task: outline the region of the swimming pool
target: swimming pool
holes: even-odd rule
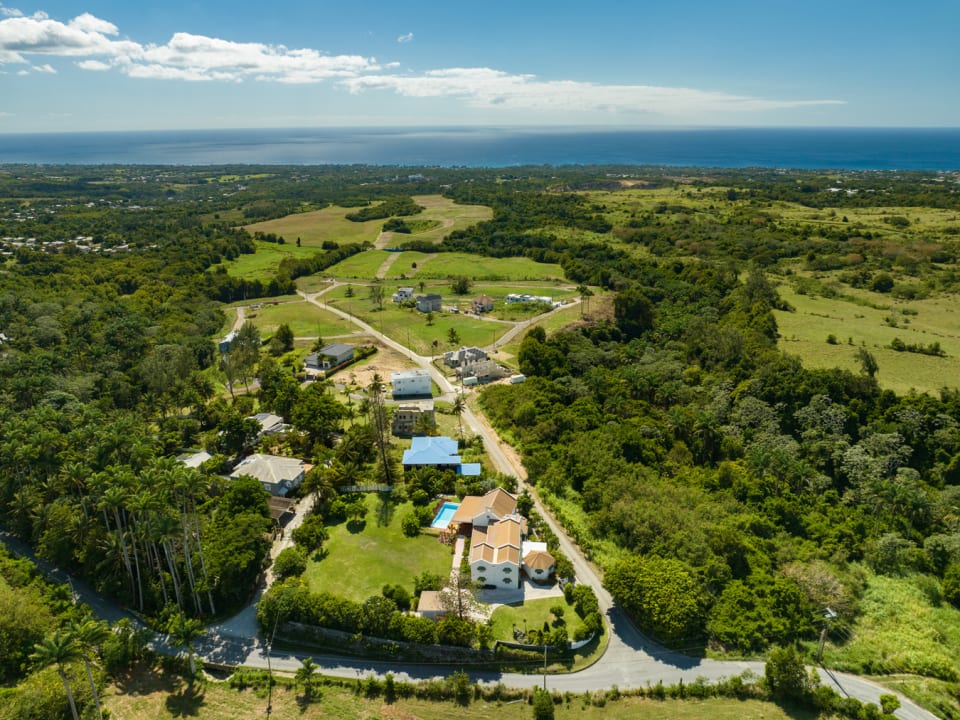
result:
[[[441,507],[436,516],[431,524],[431,528],[444,529],[448,527],[449,523],[459,506],[459,503],[445,502]]]

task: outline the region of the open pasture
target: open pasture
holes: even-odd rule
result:
[[[247,315],[263,336],[272,335],[281,324],[289,325],[295,337],[323,337],[349,334],[357,330],[355,326],[345,320],[310,303],[298,299],[297,301],[285,302],[276,305],[268,304],[262,305],[259,310],[247,310]]]
[[[275,219],[244,226],[249,233],[262,232],[266,234],[271,233],[284,237],[288,244],[295,244],[297,237],[301,239],[302,246],[314,248],[319,248],[325,240],[343,244],[376,241],[384,220],[373,220],[365,222],[354,222],[346,219],[346,215],[355,212],[358,208],[345,208],[337,206],[329,206],[320,210],[298,213]]]
[[[794,312],[774,311],[781,338],[778,346],[788,353],[799,356],[806,366],[817,368],[838,367],[859,372],[856,352],[861,346],[873,354],[879,366],[877,379],[881,386],[902,393],[912,390],[935,393],[945,386],[956,387],[960,369],[960,316],[955,298],[943,297],[905,302],[897,301],[887,295],[851,290],[846,297],[827,298],[815,295],[798,294],[790,285],[781,285],[778,290],[782,298],[795,308]],[[925,346],[938,342],[946,354],[946,358],[894,350],[889,346],[894,339]],[[826,342],[832,334],[837,344]]]

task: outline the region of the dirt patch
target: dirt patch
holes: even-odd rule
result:
[[[347,383],[362,387],[367,387],[372,384],[374,375],[379,375],[382,384],[389,384],[391,372],[412,369],[419,367],[403,355],[389,347],[367,336],[358,341],[358,344],[372,344],[378,348],[378,353],[335,374],[331,380],[338,383]]]

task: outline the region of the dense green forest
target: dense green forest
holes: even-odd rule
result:
[[[321,386],[302,391],[288,366],[265,353],[254,330],[248,333],[250,353],[223,364],[213,341],[225,325],[223,302],[291,293],[297,278],[319,272],[363,249],[360,244],[331,247],[280,264],[269,282],[232,277],[222,264],[257,248],[240,223],[337,205],[357,208],[360,220],[388,205],[407,215],[416,193],[434,193],[493,208],[493,219],[449,234],[439,245],[411,239],[404,248],[559,262],[570,284],[614,290],[614,302],[555,334],[534,328],[524,339],[517,358],[527,383],[486,388],[481,403],[495,425],[521,449],[532,484],[604,571],[607,587],[646,633],[688,652],[762,653],[771,645],[816,640],[827,607],[848,627],[860,617],[867,576],[922,577],[938,600],[960,606],[960,392],[949,376],[940,394],[895,394],[878,384],[876,359],[868,348],[858,348],[859,370],[811,369],[779,348],[775,311],[791,311],[775,286],[782,281],[826,295],[824,272],[845,292],[860,288],[912,298],[957,291],[958,178],[923,173],[840,173],[602,168],[433,169],[415,175],[393,168],[336,168],[3,168],[0,179],[0,523],[48,559],[87,578],[99,590],[159,620],[179,614],[218,616],[243,603],[262,568],[271,527],[265,494],[256,484],[221,480],[222,460],[251,450],[256,432],[243,420],[255,407],[252,397],[232,397],[234,380],[260,379],[259,406],[279,413],[301,430],[297,451],[357,480],[376,441],[355,428],[333,452],[349,413]],[[861,670],[914,672],[956,683],[957,666],[937,658],[918,658],[912,667],[875,665]],[[171,459],[181,450],[203,444],[221,455],[199,471]],[[934,210],[948,214],[933,222],[919,216]]]

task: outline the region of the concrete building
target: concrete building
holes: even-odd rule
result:
[[[397,303],[412,299],[414,295],[414,287],[400,287],[392,296],[392,302]]]
[[[308,370],[321,371],[328,371],[345,363],[353,360],[355,349],[353,345],[334,343],[325,346],[318,351],[307,356],[305,360],[305,366]]]
[[[446,352],[443,356],[443,362],[447,367],[458,368],[468,363],[475,362],[488,359],[488,354],[482,349],[475,347],[462,347],[459,349]]]
[[[435,418],[433,400],[428,401],[407,402],[397,406],[394,411],[392,422],[392,434],[399,437],[412,437],[417,427],[426,424],[435,426]]]
[[[423,396],[428,397],[432,396],[432,381],[428,371],[420,369],[401,371],[391,373],[392,394],[394,398]]]
[[[442,296],[437,294],[429,293],[427,294],[416,296],[416,307],[419,312],[439,312],[442,308]]]

